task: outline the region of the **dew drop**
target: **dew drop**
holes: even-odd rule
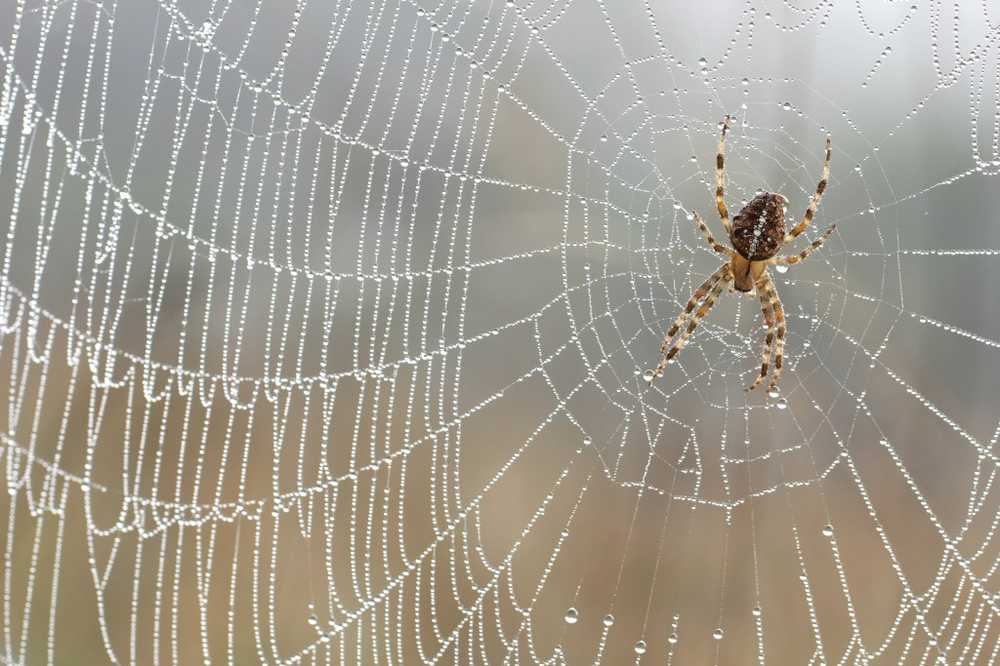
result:
[[[579,614],[578,610],[574,607],[570,607],[566,612],[564,616],[564,620],[566,624],[576,624],[579,618]]]
[[[722,628],[716,628],[713,633],[712,636],[714,640],[720,640],[722,639],[724,634]]]
[[[834,533],[834,529],[832,525],[828,524],[822,528],[822,534],[827,537],[832,537]]]
[[[789,268],[787,265],[781,264],[779,264],[775,266],[775,270],[780,274],[784,274],[788,272]]]
[[[768,396],[772,398],[772,399],[776,399],[780,397],[780,395],[779,391],[775,388],[772,388],[768,390]]]
[[[752,610],[752,612],[753,616],[758,617],[762,616],[762,611],[761,607],[757,606],[755,606]]]
[[[788,102],[784,102],[782,105],[782,109],[786,111],[790,111],[792,107],[792,105]]]
[[[640,655],[644,654],[647,650],[647,645],[644,640],[640,640],[635,643],[633,650],[636,654]]]
[[[678,637],[676,633],[672,633],[668,638],[667,641],[672,645],[676,644],[678,641]]]
[[[783,410],[787,408],[787,403],[786,399],[782,398],[780,398],[775,402],[775,406],[780,410]]]
[[[643,374],[643,379],[647,382],[651,383],[655,377],[655,372],[651,369],[647,369]]]
[[[602,618],[602,622],[605,627],[611,627],[614,623],[615,619],[612,614],[607,614]]]

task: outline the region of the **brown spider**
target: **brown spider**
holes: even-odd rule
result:
[[[766,191],[758,194],[744,206],[731,222],[724,200],[724,151],[726,134],[731,121],[728,114],[721,124],[721,134],[716,155],[716,203],[722,223],[733,248],[718,243],[700,215],[695,211],[694,219],[709,246],[729,259],[697,288],[681,313],[667,332],[661,347],[662,360],[647,377],[651,379],[661,376],[666,365],[684,346],[697,326],[713,306],[721,293],[731,282],[737,291],[749,292],[756,287],[767,329],[762,355],[760,374],[747,390],[752,390],[766,378],[773,347],[775,364],[768,391],[774,398],[781,371],[786,328],[784,312],[773,281],[767,269],[768,264],[792,265],[801,262],[822,245],[836,227],[834,223],[805,250],[793,255],[775,256],[782,246],[799,236],[812,221],[828,183],[831,154],[831,139],[827,137],[825,156],[821,178],[801,221],[786,234],[784,221],[786,197]],[[668,349],[668,344],[686,321],[687,328]],[[691,315],[700,302],[700,308]]]

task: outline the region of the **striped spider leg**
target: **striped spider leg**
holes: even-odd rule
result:
[[[732,280],[728,260],[697,288],[685,307],[667,332],[661,346],[661,361],[653,372],[653,378],[661,376],[662,371],[672,358],[683,348],[691,334],[714,304],[720,294]],[[693,212],[693,219],[710,248],[729,259],[736,253],[733,249],[724,246],[717,241],[699,213]],[[667,346],[683,324],[690,319],[688,327],[669,350]],[[697,305],[704,301],[704,305],[692,316],[692,312]]]
[[[774,283],[769,273],[765,270],[757,281],[756,286],[766,327],[766,333],[762,352],[760,372],[755,380],[746,390],[750,391],[755,389],[767,376],[772,353],[774,358],[774,368],[768,388],[768,392],[772,397],[776,397],[777,386],[781,373],[786,330],[784,311]]]
[[[768,263],[774,265],[784,265],[791,266],[802,262],[806,259],[816,250],[823,245],[836,228],[836,224],[831,224],[823,233],[823,234],[811,243],[809,247],[797,254],[774,257],[768,260]]]
[[[756,283],[756,287],[766,328],[766,335],[762,350],[760,371],[756,379],[746,390],[750,391],[754,389],[766,378],[773,349],[775,317],[775,310],[772,304],[776,301],[781,304],[776,292],[768,290],[769,274],[765,271]],[[776,373],[780,367],[780,361],[776,361]]]
[[[716,202],[718,211],[725,231],[727,235],[731,235],[732,228],[727,206],[724,201],[725,161],[725,141],[728,128],[729,130],[731,119],[727,113],[721,124],[721,133],[717,148],[716,161]]]
[[[718,297],[732,279],[728,262],[723,264],[697,288],[682,311],[668,330],[661,345],[661,360],[652,372],[651,379],[662,376],[663,370],[676,354],[681,351],[696,328],[714,305]],[[683,333],[675,340],[672,347],[667,347],[686,321],[687,326]],[[694,311],[700,302],[701,307]]]
[[[811,222],[814,217],[827,186],[830,174],[830,163],[832,155],[832,142],[830,137],[826,137],[825,156],[821,178],[813,195],[802,219],[784,238],[784,242],[788,243],[802,233]]]

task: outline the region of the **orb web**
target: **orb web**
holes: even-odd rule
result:
[[[992,663],[997,660],[997,395],[996,295],[1000,158],[1000,20],[988,3],[850,5],[747,2],[681,11],[650,2],[145,2],[14,2],[0,12],[0,219],[5,221],[0,285],[4,509],[0,657],[4,663],[745,663]],[[726,199],[733,214],[759,190],[785,194],[793,224],[803,213],[820,174],[825,136],[833,136],[833,176],[816,220],[792,247],[802,249],[833,222],[838,231],[803,264],[772,272],[789,321],[784,373],[778,393],[749,392],[764,332],[757,299],[726,292],[661,377],[648,380],[666,328],[719,260],[693,225],[695,211],[724,239],[714,207],[714,163],[720,120],[735,117],[727,144]]]

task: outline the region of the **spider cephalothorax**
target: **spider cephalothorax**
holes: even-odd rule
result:
[[[833,224],[806,249],[797,254],[776,256],[782,246],[798,237],[812,221],[828,182],[832,143],[828,136],[821,179],[802,219],[790,232],[786,233],[784,221],[787,199],[782,195],[766,192],[758,193],[731,222],[724,198],[724,146],[730,119],[727,115],[722,124],[716,159],[716,201],[719,215],[733,247],[727,247],[718,243],[699,214],[694,212],[694,219],[710,247],[727,258],[726,262],[697,289],[666,334],[661,349],[662,358],[656,369],[649,373],[650,380],[660,375],[667,364],[682,349],[701,320],[713,306],[719,296],[730,283],[739,291],[748,292],[756,288],[767,329],[760,373],[748,390],[756,387],[767,375],[773,348],[775,364],[769,390],[775,392],[782,366],[785,335],[785,315],[774,284],[767,270],[769,264],[793,265],[803,261],[824,242],[834,229]],[[686,322],[685,330],[670,347],[670,342]]]

